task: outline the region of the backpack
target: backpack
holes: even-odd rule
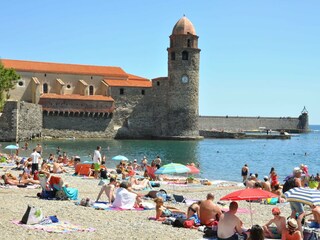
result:
[[[173,227],[183,228],[184,226],[184,222],[187,220],[183,218],[176,218],[176,219],[172,224]]]
[[[283,186],[282,192],[284,193],[289,190],[295,187],[296,187],[295,184],[295,179],[294,177],[290,177],[290,178],[286,180]]]

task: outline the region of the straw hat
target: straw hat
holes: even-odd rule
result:
[[[290,218],[287,222],[288,227],[292,229],[297,229],[298,227],[297,221],[293,218]]]

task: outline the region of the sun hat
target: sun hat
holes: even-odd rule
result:
[[[297,229],[298,227],[297,221],[293,218],[290,218],[287,222],[288,227],[292,229]]]
[[[272,214],[276,214],[274,213],[280,214],[281,212],[279,208],[278,207],[274,207],[272,210]]]
[[[298,167],[295,167],[293,170],[294,173],[299,173],[300,172],[301,174],[302,170]]]

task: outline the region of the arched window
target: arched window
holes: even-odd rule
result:
[[[189,38],[187,41],[187,47],[191,47],[191,40]]]
[[[175,60],[175,52],[171,52],[171,60]]]
[[[187,51],[183,51],[182,54],[182,60],[188,60],[188,52]]]
[[[49,84],[45,83],[43,85],[43,93],[48,93],[48,85]]]
[[[91,86],[89,86],[89,95],[94,95],[94,88],[91,84]]]

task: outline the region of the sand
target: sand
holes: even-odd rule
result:
[[[148,220],[147,218],[155,215],[155,210],[143,211],[114,211],[96,210],[90,207],[75,206],[74,201],[68,201],[42,200],[37,198],[36,195],[42,189],[6,189],[0,188],[0,203],[1,219],[0,223],[1,235],[1,239],[107,239],[202,239],[203,233],[197,230],[180,228],[176,228],[153,221]],[[28,204],[30,204],[41,208],[46,216],[55,215],[61,220],[63,220],[86,227],[96,228],[96,232],[75,232],[66,234],[50,233],[42,231],[26,229],[22,227],[12,224],[11,220],[21,220]],[[183,195],[189,199],[204,199],[208,192],[213,192],[215,195],[215,202],[219,201],[220,197],[243,187],[231,186],[221,181],[212,186],[192,187],[174,187],[162,184],[161,188],[166,189],[169,194],[175,193]],[[88,197],[94,201],[100,189],[98,185],[99,180],[89,179],[84,179],[77,177],[61,175],[66,183],[67,181],[70,187],[74,187],[79,189],[80,198]],[[257,203],[252,203],[253,215],[253,223],[262,225],[272,218],[271,210],[274,206]],[[246,227],[251,226],[249,213],[238,214]],[[289,204],[285,204],[280,207],[284,216],[289,216],[290,212]],[[186,204],[173,204],[169,204],[184,210],[188,209]],[[239,207],[249,209],[249,203],[239,201]],[[106,196],[103,195],[101,200],[107,201]],[[12,171],[13,174],[17,175],[18,171]]]

